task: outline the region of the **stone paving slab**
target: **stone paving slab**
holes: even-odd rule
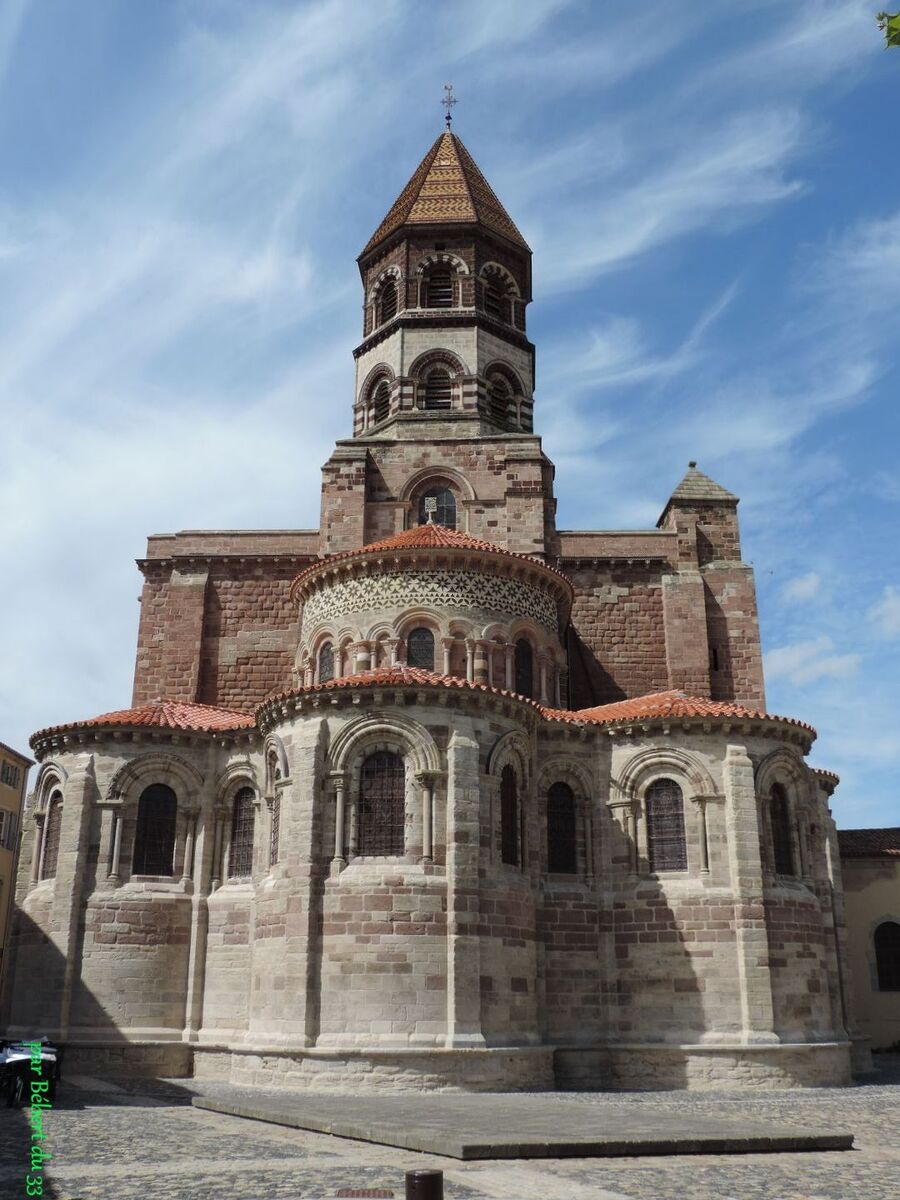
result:
[[[444,1094],[379,1096],[252,1093],[245,1089],[225,1095],[194,1096],[192,1105],[208,1111],[463,1160],[709,1154],[732,1154],[851,1150],[853,1133],[826,1124],[812,1128],[764,1121],[635,1110],[613,1100],[575,1107],[556,1094]]]

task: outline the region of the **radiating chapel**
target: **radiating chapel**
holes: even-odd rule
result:
[[[574,531],[556,528],[553,466],[541,448],[534,347],[527,334],[532,252],[461,140],[448,130],[435,141],[358,258],[364,304],[351,427],[324,467],[319,530],[181,532],[148,539],[132,707],[40,731],[30,742],[40,765],[26,820],[4,1018],[10,1034],[49,1034],[97,1071],[153,1072],[290,1088],[583,1088],[816,1084],[848,1082],[858,1044],[849,1003],[839,859],[829,800],[838,779],[805,762],[816,732],[799,720],[766,712],[753,573],[741,557],[736,497],[691,464],[650,530]]]

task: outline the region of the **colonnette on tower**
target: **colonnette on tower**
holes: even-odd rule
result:
[[[324,470],[319,531],[186,532],[149,538],[132,708],[42,731],[31,740],[40,768],[26,824],[6,1011],[10,1032],[58,1035],[96,1070],[158,1071],[265,1085],[494,1088],[813,1084],[849,1080],[855,1036],[844,977],[842,890],[829,798],[837,779],[804,763],[815,732],[801,722],[766,713],[752,569],[741,560],[736,498],[691,465],[651,531],[558,531],[552,467],[534,431],[534,349],[526,333],[532,253],[457,135],[439,136],[359,257],[365,320],[356,358],[353,436],[338,443]]]

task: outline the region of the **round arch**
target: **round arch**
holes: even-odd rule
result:
[[[490,261],[483,264],[479,272],[479,279],[484,282],[492,276],[501,279],[505,286],[508,294],[521,300],[521,292],[518,284],[510,272],[500,264],[495,261]]]
[[[367,303],[372,303],[376,300],[377,296],[389,279],[393,279],[395,283],[399,284],[402,280],[402,272],[398,266],[393,265],[382,270],[370,286],[367,298]]]
[[[436,251],[427,254],[420,258],[415,267],[415,274],[420,277],[433,267],[438,266],[448,266],[461,275],[469,275],[470,271],[468,266],[462,258],[450,252],[442,251]]]
[[[505,765],[511,765],[517,770],[520,787],[524,790],[530,775],[529,768],[530,753],[528,740],[520,730],[510,730],[498,738],[488,755],[487,762],[487,774],[499,777]]]
[[[144,783],[152,776],[152,782],[167,785],[179,795],[180,805],[196,803],[198,794],[203,785],[203,778],[199,771],[186,759],[176,754],[163,751],[152,751],[129,761],[117,770],[109,784],[106,795],[106,801],[129,800],[139,784]]]
[[[398,499],[402,502],[408,503],[415,499],[418,492],[430,486],[447,484],[458,489],[462,500],[473,501],[477,499],[476,493],[468,479],[453,468],[430,466],[416,472],[406,480],[399,492]]]
[[[342,728],[333,739],[329,750],[326,769],[333,774],[346,774],[355,762],[359,762],[364,754],[379,749],[393,750],[408,759],[414,774],[442,772],[440,752],[432,736],[422,724],[399,714],[380,716],[362,716]]]
[[[711,775],[696,755],[676,747],[653,747],[638,752],[627,762],[617,778],[612,779],[612,787],[622,799],[633,801],[641,799],[647,786],[656,779],[675,775],[675,782],[682,780],[693,794],[709,796],[717,794],[718,790]]]
[[[410,365],[407,373],[409,377],[418,380],[431,367],[439,365],[449,369],[453,378],[469,374],[467,366],[457,354],[445,348],[435,348],[424,352],[417,356]]]

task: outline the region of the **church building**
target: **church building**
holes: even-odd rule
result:
[[[575,1089],[815,1085],[848,1082],[862,1057],[850,1007],[839,857],[829,801],[838,779],[805,763],[816,731],[766,710],[753,570],[742,561],[736,497],[691,464],[650,530],[558,530],[553,465],[543,452],[528,313],[532,251],[460,139],[448,130],[437,138],[358,258],[364,309],[349,435],[324,465],[319,530],[192,531],[152,536],[139,566],[144,578],[132,707],[38,731],[30,741],[40,769],[26,814],[3,1018],[9,1035],[46,1034],[68,1044],[68,1065],[299,1088]]]

